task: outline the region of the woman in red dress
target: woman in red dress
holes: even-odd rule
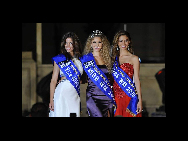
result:
[[[135,79],[133,81],[135,84],[138,96],[139,101],[137,105],[137,113],[136,117],[140,117],[142,116],[141,111],[142,113],[142,104],[141,89],[139,77],[139,71],[140,65],[138,56],[134,55],[133,54],[132,43],[130,35],[127,31],[119,31],[114,37],[113,44],[112,57],[112,61],[114,61],[116,56],[117,56],[119,61],[120,67],[131,79]],[[132,117],[136,116],[126,107],[128,106],[131,99],[120,87],[116,82],[115,79],[113,85],[113,90],[115,97],[115,99],[117,106],[116,112],[114,116]]]

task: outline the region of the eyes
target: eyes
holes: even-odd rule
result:
[[[91,42],[94,43],[96,43],[96,41]],[[98,43],[102,43],[100,40]]]
[[[67,42],[64,44],[67,45],[70,43],[70,45],[74,45],[73,44],[72,42]]]
[[[126,39],[125,42],[128,42],[130,40]],[[119,42],[123,42],[123,40],[119,40]]]

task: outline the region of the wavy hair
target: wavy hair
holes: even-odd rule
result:
[[[87,54],[91,52],[92,52],[91,44],[93,39],[95,38],[93,37],[100,37],[102,41],[102,47],[100,51],[104,62],[107,68],[109,73],[111,73],[111,67],[112,67],[111,63],[110,48],[110,44],[107,38],[104,34],[100,34],[94,35],[92,32],[87,39],[83,53],[83,55]]]
[[[120,49],[116,49],[120,47],[118,47],[119,38],[120,36],[125,35],[129,38],[130,42],[129,47],[129,51],[132,55],[134,53],[132,45],[132,42],[129,32],[122,30],[119,31],[119,33],[118,31],[114,37],[112,44],[112,62],[114,62],[115,58],[115,57],[120,55]]]
[[[73,58],[70,54],[70,53],[67,52],[65,48],[66,40],[67,38],[71,38],[73,41],[73,49],[74,47],[73,51],[74,57],[78,58],[81,57],[81,43],[78,37],[75,33],[71,32],[66,33],[63,37],[62,36],[61,43],[60,52],[64,54],[68,60],[72,59]]]

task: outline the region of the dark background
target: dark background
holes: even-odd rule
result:
[[[134,54],[140,57],[143,63],[165,63],[165,23],[42,23],[42,64],[51,64],[51,58],[56,55],[60,53],[60,42],[63,35],[67,32],[71,31],[77,34],[82,44],[82,50],[83,50],[86,40],[89,35],[92,31],[97,29],[101,31],[106,35],[112,45],[113,36],[119,31],[124,29],[124,24],[128,25],[127,26],[127,30],[130,34],[133,42]],[[32,51],[33,58],[36,62],[36,23],[22,23],[22,51]]]

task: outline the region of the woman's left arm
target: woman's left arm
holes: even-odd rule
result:
[[[139,101],[137,105],[137,109],[138,113],[142,112],[142,101],[141,88],[140,79],[139,78],[140,64],[138,56],[134,56],[133,61],[134,75],[134,80],[138,96]]]

